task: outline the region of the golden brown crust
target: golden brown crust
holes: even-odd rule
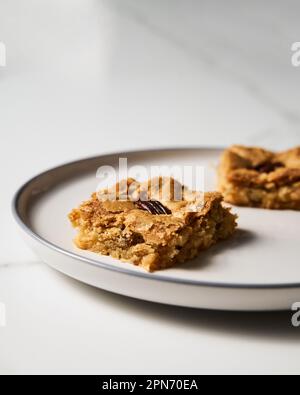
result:
[[[173,213],[169,215],[154,215],[138,208],[134,202],[117,200],[111,201],[107,200],[107,194],[111,195],[112,190],[105,190],[98,194],[94,193],[89,201],[84,202],[81,206],[70,213],[69,218],[74,227],[79,231],[75,241],[79,248],[114,257],[125,261],[129,261],[150,271],[156,270],[172,266],[178,262],[183,262],[198,255],[201,250],[208,248],[219,240],[229,237],[234,231],[236,227],[236,218],[229,209],[222,206],[222,196],[219,192],[201,194],[185,190],[183,194],[184,200],[176,201],[172,195],[170,200],[162,201],[165,206]],[[162,190],[175,180],[165,179],[160,179],[157,195],[162,196]],[[148,184],[138,184],[138,190],[148,190]],[[200,205],[200,197],[204,198],[204,204]],[[179,188],[183,188],[179,183]],[[120,197],[118,193],[116,199]],[[197,207],[197,211],[192,210]]]
[[[223,153],[219,170],[219,189],[223,194],[226,201],[233,204],[245,206],[279,209],[300,209],[300,147],[278,153],[267,151],[261,148],[253,147],[233,146]]]

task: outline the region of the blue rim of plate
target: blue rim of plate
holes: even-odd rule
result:
[[[94,266],[126,275],[133,276],[143,279],[155,281],[202,287],[236,289],[253,290],[292,289],[300,288],[300,283],[276,284],[250,284],[212,282],[175,279],[167,276],[163,277],[156,273],[138,272],[134,272],[129,269],[109,265],[109,264],[88,258],[62,248],[48,241],[40,236],[29,227],[22,218],[18,208],[20,199],[23,193],[31,183],[51,172],[60,170],[64,168],[99,159],[100,160],[112,156],[118,156],[131,155],[151,152],[156,153],[170,151],[190,151],[194,150],[223,151],[225,147],[199,146],[176,146],[172,147],[149,148],[123,151],[110,152],[106,152],[102,154],[67,162],[44,171],[26,181],[16,192],[13,197],[12,204],[12,213],[15,220],[22,230],[34,240],[51,249],[61,254]]]

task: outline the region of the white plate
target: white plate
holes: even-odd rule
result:
[[[199,308],[230,310],[277,310],[290,309],[292,304],[300,300],[300,269],[299,256],[300,234],[300,213],[292,211],[272,211],[234,207],[234,212],[239,214],[239,230],[234,238],[218,245],[205,252],[197,259],[177,267],[151,274],[130,264],[117,261],[110,258],[79,250],[72,244],[74,234],[66,215],[82,201],[88,198],[97,186],[96,171],[99,166],[109,165],[117,168],[119,157],[127,157],[130,165],[169,165],[205,165],[205,184],[207,190],[215,189],[216,179],[216,167],[221,150],[200,148],[198,149],[168,149],[152,151],[117,153],[79,161],[61,166],[37,176],[26,184],[17,192],[13,206],[14,214],[27,240],[40,257],[50,266],[78,280],[109,291],[149,301]]]

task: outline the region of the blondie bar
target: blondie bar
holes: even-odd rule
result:
[[[289,209],[300,210],[300,147],[295,148],[287,151],[276,153],[261,148],[240,146],[236,145],[228,149],[223,153],[219,169],[219,190],[224,196],[225,201],[235,205],[264,208],[269,209]]]
[[[201,194],[188,190],[179,183],[169,178],[161,178],[158,183],[151,180],[146,183],[139,183],[131,179],[124,181],[115,187],[116,195],[109,190],[94,193],[91,198],[72,211],[69,216],[71,222],[78,232],[75,242],[76,246],[82,249],[105,255],[138,265],[151,272],[156,270],[163,269],[196,257],[203,250],[207,249],[219,241],[228,238],[234,233],[236,226],[236,216],[231,213],[229,208],[223,206],[222,202],[223,198],[221,194],[216,192]],[[130,199],[124,200],[119,197],[127,192],[134,183],[135,187]],[[176,200],[174,191],[182,191],[182,200]],[[169,194],[165,193],[169,186],[175,187]],[[139,196],[143,196],[144,200],[137,199],[137,191]],[[151,184],[156,184],[159,188],[152,188]],[[151,199],[145,199],[149,195],[151,190]]]

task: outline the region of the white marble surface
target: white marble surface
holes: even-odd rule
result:
[[[0,301],[6,305],[7,326],[0,329],[0,372],[13,373],[231,373],[300,373],[300,330],[290,327],[290,313],[249,315],[187,310],[141,302],[121,297],[87,287],[50,270],[22,243],[9,211],[10,200],[16,188],[26,179],[46,168],[71,159],[107,151],[151,146],[182,145],[218,145],[236,142],[264,144],[276,148],[299,144],[300,68],[291,67],[291,43],[300,41],[299,2],[295,0],[282,1],[150,0],[0,0],[0,40],[7,45],[7,68],[0,68],[0,172],[2,184],[0,199],[2,225],[0,229]]]

